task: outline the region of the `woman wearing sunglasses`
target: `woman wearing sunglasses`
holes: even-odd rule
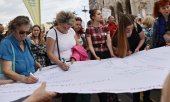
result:
[[[15,81],[17,81],[30,84],[35,83],[38,81],[37,78],[36,78],[29,74],[35,72],[35,63],[34,59],[30,50],[30,41],[27,37],[27,36],[30,32],[29,33],[30,25],[30,21],[28,17],[24,16],[19,16],[10,21],[8,28],[9,32],[9,36],[6,37],[0,44],[0,55],[2,70],[5,76]],[[16,58],[15,59],[15,60],[12,59]]]

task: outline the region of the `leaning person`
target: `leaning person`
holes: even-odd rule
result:
[[[29,74],[35,72],[35,61],[30,50],[30,41],[27,37],[27,36],[29,33],[30,25],[30,21],[28,17],[24,16],[19,16],[10,21],[8,28],[9,32],[9,37],[8,35],[5,39],[4,38],[0,44],[0,55],[2,71],[6,77],[7,77],[15,81],[18,81],[23,83],[32,84],[37,82],[39,80],[36,78]],[[15,62],[13,62],[13,58],[15,57]],[[12,50],[13,47],[13,52]]]

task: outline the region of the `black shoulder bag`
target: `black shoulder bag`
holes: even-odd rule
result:
[[[60,52],[59,48],[58,39],[58,35],[56,29],[54,27],[54,30],[56,34],[56,38],[57,48],[59,60],[61,60]]]

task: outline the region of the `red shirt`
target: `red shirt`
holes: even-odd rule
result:
[[[117,29],[117,27],[116,23],[112,22],[108,24],[108,30],[109,28],[111,38],[113,38]]]

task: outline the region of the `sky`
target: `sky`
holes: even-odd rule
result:
[[[74,10],[78,17],[81,17],[86,23],[89,19],[89,13],[87,12],[85,18],[85,13],[81,11],[84,9],[84,5],[86,9],[89,10],[89,0],[40,0],[41,2],[41,21],[42,23],[51,22],[55,19],[57,13],[62,10],[74,12]],[[22,0],[0,0],[0,23],[6,25],[8,24],[10,20],[11,20],[17,16],[22,15],[29,16],[31,20],[31,18]]]

